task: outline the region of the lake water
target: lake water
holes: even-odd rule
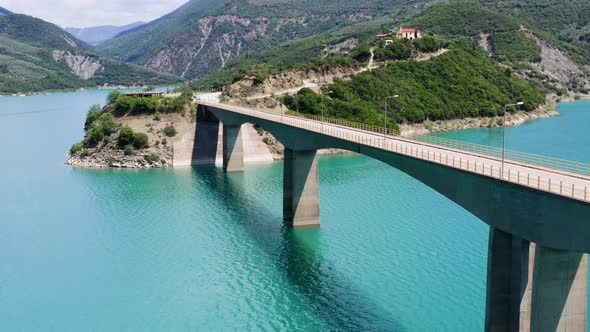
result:
[[[289,330],[482,331],[484,320],[488,227],[469,213],[422,184],[391,167],[365,157],[327,157],[320,160],[322,227],[318,229],[290,230],[282,226],[282,163],[248,167],[244,173],[226,175],[214,167],[170,170],[103,170],[73,169],[62,164],[69,145],[81,139],[85,113],[91,103],[104,103],[106,90],[27,97],[0,97],[0,136],[2,161],[0,165],[0,331],[138,331]],[[507,130],[508,148],[590,162],[590,138],[585,132],[590,119],[590,101],[561,105],[561,118],[541,120]],[[442,135],[479,143],[499,144],[500,129],[476,129]]]

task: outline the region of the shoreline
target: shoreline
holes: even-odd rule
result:
[[[448,120],[428,121],[418,124],[404,124],[400,125],[401,132],[400,137],[409,137],[417,135],[423,135],[477,128],[498,128],[504,125],[504,116],[497,116],[495,117],[480,117],[457,119]],[[506,126],[518,126],[534,120],[561,116],[557,109],[544,105],[531,112],[520,111],[513,113],[507,113],[506,118]]]
[[[113,90],[121,90],[140,89],[144,89],[148,86],[135,86],[113,85],[100,85],[102,86],[86,87],[67,89],[48,90],[33,92],[27,92],[11,93],[9,94],[0,92],[0,97],[27,97],[45,95],[51,94],[68,93],[75,93],[87,91]],[[164,85],[160,86],[156,86],[156,89],[166,87],[171,87],[173,86]]]

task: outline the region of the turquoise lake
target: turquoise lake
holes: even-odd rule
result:
[[[484,323],[488,226],[438,193],[393,168],[372,159],[356,156],[325,157],[320,160],[322,226],[318,229],[290,230],[282,226],[282,163],[248,167],[244,173],[227,175],[215,167],[169,170],[103,170],[75,169],[62,164],[69,146],[80,139],[86,111],[91,104],[103,103],[108,91],[87,91],[27,97],[0,97],[0,137],[2,157],[0,167],[0,331],[195,331],[242,330],[357,331],[482,331]],[[561,117],[531,122],[519,127],[507,129],[507,148],[590,163],[590,136],[586,134],[590,118],[590,100],[560,105]],[[501,129],[474,129],[440,135],[472,142],[500,145]]]

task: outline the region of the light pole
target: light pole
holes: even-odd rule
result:
[[[386,140],[387,130],[387,116],[388,100],[391,99],[399,98],[399,95],[392,95],[394,96],[389,96],[385,98],[384,118],[384,140]]]
[[[502,142],[502,154],[501,175],[502,180],[504,177],[505,152],[506,131],[506,120],[507,108],[510,107],[515,107],[524,105],[524,102],[517,102],[519,103],[512,104],[508,104],[504,106],[503,119],[502,129],[503,133]]]
[[[321,93],[321,128],[323,133],[324,114],[324,98],[325,98],[323,93]],[[328,93],[329,95],[333,94],[333,91],[329,91]]]

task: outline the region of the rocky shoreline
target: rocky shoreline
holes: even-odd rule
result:
[[[491,128],[502,127],[504,123],[504,117],[479,117],[475,118],[469,118],[448,120],[432,121],[428,121],[418,124],[401,124],[401,136],[405,137],[460,130],[475,128]],[[506,114],[506,126],[518,126],[530,121],[537,119],[555,117],[560,115],[553,107],[549,107],[544,105],[535,110],[530,112],[520,111]]]
[[[71,155],[68,153],[65,164],[75,167],[88,168],[161,168],[172,167],[172,160],[166,157],[159,157],[158,160],[150,160],[148,155],[141,155],[127,156],[122,151],[110,150],[104,153],[90,152],[90,155],[86,157],[82,157],[79,155]]]

